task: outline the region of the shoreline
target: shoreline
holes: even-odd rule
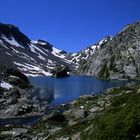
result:
[[[42,139],[48,136],[48,139],[66,138],[70,138],[76,134],[79,134],[78,137],[86,137],[84,136],[89,137],[88,135],[89,135],[88,131],[92,133],[92,128],[97,119],[103,116],[111,109],[112,111],[115,102],[117,101],[118,102],[117,98],[119,98],[121,103],[121,108],[125,107],[125,105],[121,100],[122,96],[126,96],[126,98],[131,98],[131,96],[138,96],[139,93],[140,95],[140,84],[135,84],[137,85],[128,85],[125,87],[120,87],[110,88],[106,90],[103,94],[97,95],[87,95],[81,96],[77,99],[67,104],[62,104],[58,106],[54,109],[48,114],[43,114],[43,116],[39,119],[37,123],[34,124],[29,127],[28,125],[18,126],[12,126],[6,127],[7,130],[12,131],[14,130],[14,132],[19,133],[19,129],[20,133],[26,137],[34,138],[38,138]],[[16,138],[21,138],[21,135],[17,135]],[[5,126],[4,128],[1,128],[1,132],[5,130]],[[58,109],[62,109],[62,106],[64,110],[62,112]],[[25,131],[21,131],[23,129],[27,130]],[[16,136],[12,135],[14,139],[15,137]],[[131,93],[135,93],[134,95]]]

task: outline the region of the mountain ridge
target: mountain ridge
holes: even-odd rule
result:
[[[0,53],[1,55],[0,64],[3,64],[3,62],[8,65],[12,65],[16,67],[22,72],[27,75],[31,76],[46,75],[51,75],[51,72],[54,67],[59,64],[60,65],[65,65],[71,67],[75,67],[75,64],[64,58],[67,54],[67,52],[60,50],[56,48],[52,45],[46,41],[42,40],[34,41],[30,39],[19,30],[16,26],[9,24],[0,24]]]
[[[88,61],[88,62],[83,65],[80,65],[77,71],[78,74],[95,76],[96,78],[107,79],[139,79],[140,77],[140,63],[139,59],[140,49],[140,21],[128,25],[124,28],[118,33],[109,41],[93,54],[91,58]]]
[[[130,24],[125,27],[113,37],[109,36],[106,37],[100,41],[76,53],[67,53],[66,51],[58,49],[48,42],[40,39],[36,41],[30,39],[19,30],[16,26],[9,24],[0,24],[0,57],[1,55],[0,64],[4,62],[8,65],[13,65],[19,69],[23,73],[28,76],[36,76],[43,75],[50,76],[54,68],[58,65],[63,65],[67,66],[72,70],[72,74],[88,75],[103,79],[140,79],[140,65],[139,61],[140,45],[140,21]]]

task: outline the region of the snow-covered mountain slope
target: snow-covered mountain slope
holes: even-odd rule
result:
[[[6,24],[0,24],[0,64],[4,64],[10,66],[16,67],[18,69],[23,73],[28,76],[48,75],[52,75],[51,74],[54,68],[58,65],[63,65],[68,66],[70,70],[74,72],[78,69],[79,71],[79,66],[84,65],[95,52],[103,46],[107,42],[112,39],[111,37],[107,37],[100,41],[100,42],[90,46],[83,50],[77,53],[68,53],[63,50],[58,49],[46,41],[42,40],[39,40],[35,41],[31,40],[25,35],[16,27],[14,25]]]
[[[65,51],[57,49],[52,45],[45,41],[41,40],[36,41],[32,41],[26,36],[22,33],[21,33],[19,29],[13,25],[5,24],[0,24],[0,64],[3,64],[16,67],[22,72],[27,75],[33,76],[44,75],[50,75],[55,66],[59,64],[60,65],[65,65],[72,69],[77,65],[75,64],[66,58],[67,54]]]
[[[79,65],[79,64],[83,63],[87,60],[89,60],[89,59],[94,53],[94,52],[104,45],[106,42],[112,39],[112,37],[108,36],[106,37],[97,43],[88,47],[85,49],[77,53],[70,53],[66,56],[66,60],[67,59],[71,62],[77,64],[77,68]]]

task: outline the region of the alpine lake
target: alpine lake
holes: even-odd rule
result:
[[[48,102],[48,104],[52,105],[56,105],[65,104],[70,102],[76,99],[81,96],[86,95],[95,95],[102,94],[105,90],[109,88],[116,87],[124,86],[129,83],[133,82],[134,81],[122,80],[103,80],[97,79],[93,77],[89,76],[70,76],[68,77],[62,78],[44,77],[30,77],[29,79],[32,84],[34,87],[34,89],[30,93],[33,100],[38,100],[41,102]]]
[[[80,96],[89,95],[96,96],[94,95],[102,94],[105,90],[109,88],[116,87],[124,86],[128,84],[131,84],[135,81],[123,80],[103,80],[97,79],[93,77],[89,76],[71,76],[63,78],[56,78],[44,76],[39,76],[41,77],[29,77],[29,80],[34,87],[30,91],[29,93],[28,93],[31,99],[38,104],[38,103],[43,105],[45,109],[50,111],[56,107],[57,108],[58,106],[68,104],[73,101],[79,98]],[[3,126],[9,124],[18,125],[16,124],[23,125],[32,125],[36,123],[40,120],[41,117],[39,116],[32,116],[34,117],[21,118],[1,119],[0,120],[0,125]],[[46,105],[47,103],[47,107]]]

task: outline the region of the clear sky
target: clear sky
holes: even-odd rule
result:
[[[29,38],[34,40],[41,39],[46,40],[51,43],[58,48],[63,49],[69,52],[75,52],[81,50],[86,47],[97,42],[107,35],[114,35],[122,29],[126,25],[134,22],[140,20],[140,0],[0,0],[0,23],[8,23],[13,24],[19,27],[22,32],[26,34]]]

